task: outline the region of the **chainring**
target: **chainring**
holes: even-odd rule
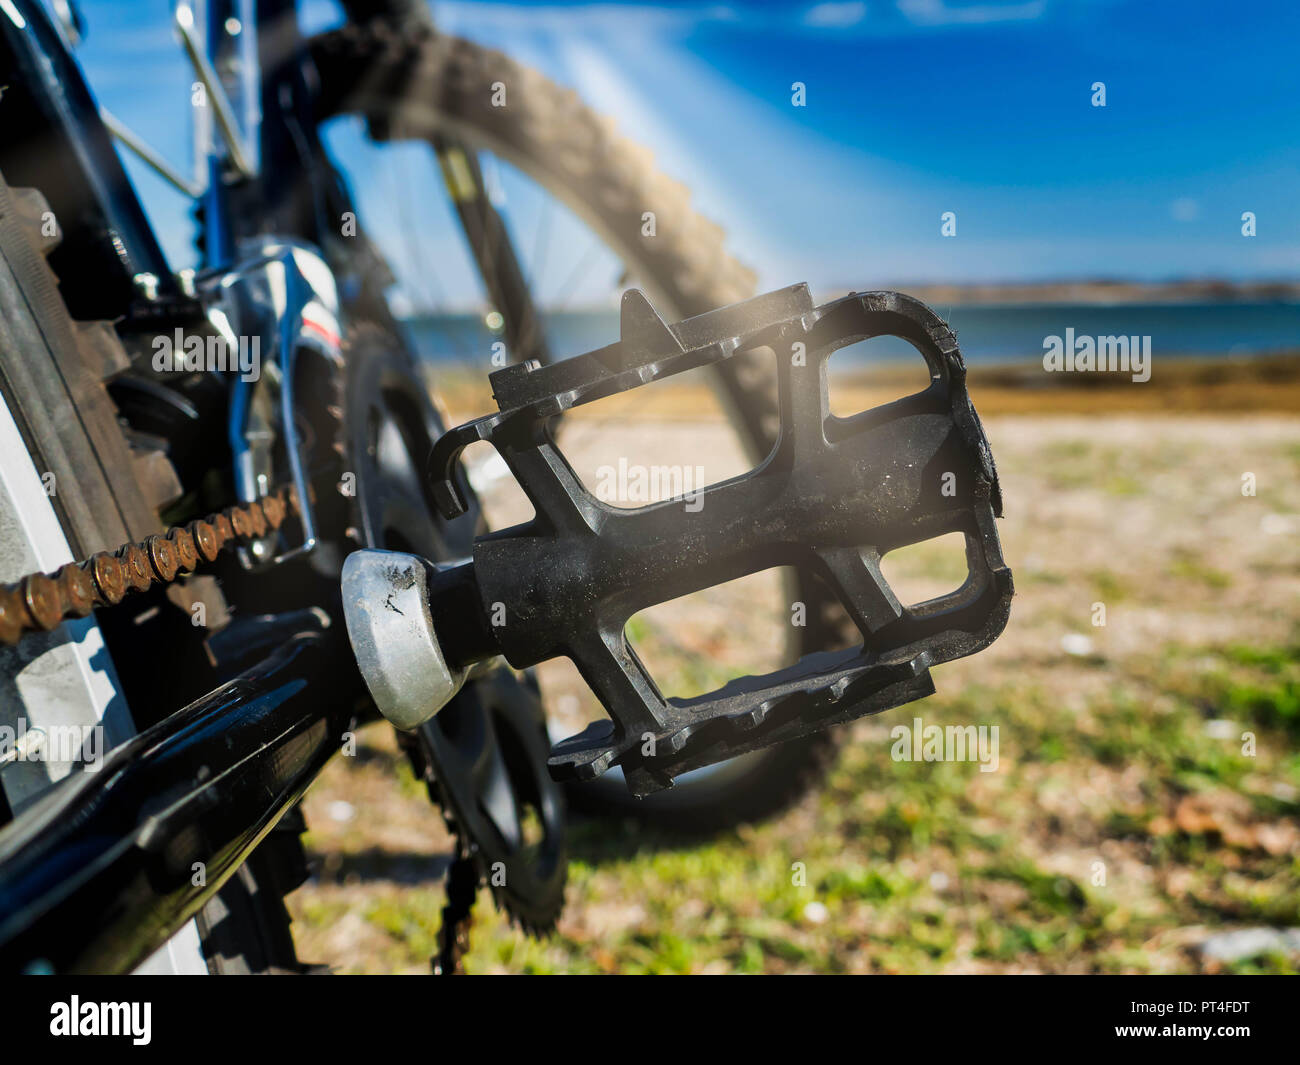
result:
[[[500,908],[530,934],[545,934],[553,929],[563,906],[567,866],[563,793],[545,768],[550,745],[540,698],[535,685],[503,669],[496,676],[469,685],[441,711],[418,729],[420,746],[433,768],[430,790],[463,840]]]
[[[458,856],[471,860],[499,906],[517,925],[539,935],[553,929],[562,907],[568,860],[563,794],[545,768],[550,746],[536,682],[503,668],[471,682],[430,721],[402,740],[458,841]],[[473,530],[446,525],[438,514],[428,488],[426,461],[444,427],[415,368],[387,333],[369,325],[354,330],[346,345],[347,380],[342,394],[344,449],[354,477],[352,535],[362,546],[412,552],[437,563],[470,554]]]

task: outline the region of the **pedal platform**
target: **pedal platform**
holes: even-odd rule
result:
[[[633,793],[644,794],[669,786],[680,773],[933,694],[930,667],[986,648],[1005,627],[1014,587],[995,530],[1002,502],[991,451],[966,389],[964,362],[949,326],[920,302],[896,292],[858,293],[815,307],[805,285],[794,285],[669,326],[636,289],[623,295],[619,343],[550,365],[519,364],[490,375],[499,412],[462,425],[440,438],[431,457],[434,499],[448,519],[467,511],[457,459],[468,444],[489,441],[507,464],[536,510],[530,523],[480,537],[471,564],[488,645],[518,669],[558,656],[570,657],[611,717],[554,746],[548,766],[556,779],[591,779],[619,764]],[[776,360],[780,427],[775,447],[757,469],[683,497],[631,510],[609,506],[587,490],[558,448],[549,427],[554,417],[572,407],[755,350]],[[636,612],[777,565],[814,571],[847,611],[862,636],[861,646],[809,655],[785,670],[739,679],[696,699],[664,698],[623,635]],[[835,349],[881,334],[900,337],[916,348],[928,367],[930,383],[923,391],[844,419],[830,414],[826,362]],[[955,592],[911,607],[902,605],[881,572],[880,559],[891,550],[953,532],[964,536],[968,576]]]

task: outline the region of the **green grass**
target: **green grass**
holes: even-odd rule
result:
[[[1127,678],[1089,701],[1080,719],[1059,714],[1052,694],[1031,685],[974,689],[925,701],[916,712],[936,723],[976,720],[1001,726],[1003,772],[985,775],[969,764],[891,762],[886,739],[852,745],[797,825],[781,822],[690,845],[650,837],[610,844],[605,826],[588,824],[581,833],[573,890],[576,898],[641,899],[637,920],[600,938],[614,969],[640,972],[755,971],[926,971],[978,967],[1136,971],[1199,966],[1192,952],[1174,949],[1167,960],[1143,959],[1144,945],[1158,932],[1183,925],[1300,924],[1300,881],[1294,859],[1228,840],[1221,831],[1190,832],[1161,824],[1187,795],[1204,796],[1211,811],[1218,796],[1249,791],[1260,773],[1297,784],[1294,761],[1243,756],[1239,744],[1207,736],[1201,689],[1185,670],[1197,653],[1173,649],[1157,678]],[[1248,691],[1243,675],[1262,677],[1242,705],[1272,707],[1256,725],[1280,753],[1278,704],[1286,690],[1277,675],[1291,676],[1290,651],[1281,648],[1233,655],[1223,691]],[[1097,784],[1096,773],[1133,777],[1133,788],[1118,788],[1069,820],[1041,809],[1043,796]],[[587,967],[590,942],[562,928],[548,947],[576,969]],[[1275,799],[1253,813],[1295,822],[1295,805]],[[1104,855],[1109,874],[1103,886],[1092,883],[1093,863]],[[1286,959],[1261,959],[1251,971],[1286,971]],[[805,887],[791,882],[794,861],[806,868]],[[1063,863],[1060,848],[1081,849],[1082,856]],[[1159,691],[1170,705],[1153,713],[1152,698]],[[479,948],[500,961],[500,949],[489,944]]]
[[[1291,437],[1203,448],[1199,430],[1192,445],[1155,441],[1137,454],[1103,436],[1048,438],[1041,447],[998,452],[1005,484],[1030,483],[1008,502],[1004,534],[1019,589],[1008,634],[987,653],[934,671],[938,694],[845,729],[840,755],[818,792],[781,818],[707,838],[670,836],[619,820],[575,823],[567,910],[554,936],[541,942],[525,938],[494,911],[486,892],[479,900],[466,967],[470,972],[1183,972],[1296,973],[1298,959],[1267,955],[1221,966],[1204,960],[1195,945],[1217,929],[1300,926],[1300,618],[1292,592],[1300,564],[1290,538],[1260,539],[1258,503],[1241,504],[1231,482],[1205,522],[1214,526],[1202,547],[1195,507],[1227,469],[1257,469],[1275,514],[1300,514],[1293,470],[1300,448]],[[371,882],[309,884],[290,897],[303,956],[361,971],[423,970],[435,947],[443,896],[438,883],[395,883],[378,867]],[[312,847],[323,855],[366,850],[374,825],[428,804],[394,751],[390,761],[331,768],[307,803]],[[998,727],[1000,769],[985,774],[977,764],[892,760],[890,731],[920,716],[925,724]],[[908,574],[937,585],[963,575],[951,554],[930,543],[897,555]],[[704,688],[727,680],[735,664],[704,661],[676,680]],[[353,826],[329,828],[321,812],[334,797],[358,804]],[[1060,634],[1088,630],[1096,650],[1085,659],[1060,653]],[[1138,534],[1113,536],[1110,514],[1115,509],[1146,516]],[[630,638],[653,645],[681,635],[632,620]],[[1069,491],[1037,526],[1016,534],[1054,489]],[[358,781],[368,771],[388,806],[365,806]],[[1106,629],[1081,629],[1098,599],[1109,607]],[[412,827],[391,845],[409,848],[422,830]]]
[[[1197,581],[1212,589],[1225,589],[1233,583],[1231,575],[1221,570],[1187,558],[1180,558],[1173,561],[1167,568],[1168,575],[1176,579]]]
[[[1033,684],[970,685],[873,722],[868,736],[848,745],[819,795],[784,819],[706,839],[684,839],[599,821],[576,825],[569,895],[577,904],[552,938],[527,940],[480,898],[467,967],[470,972],[908,972],[962,969],[1097,971],[1196,970],[1202,963],[1186,946],[1152,949],[1161,934],[1183,926],[1300,925],[1300,860],[1248,842],[1261,825],[1297,826],[1297,804],[1269,789],[1300,786],[1299,766],[1285,737],[1296,688],[1293,648],[1232,648],[1207,671],[1204,649],[1168,648],[1146,675],[1128,675],[1098,690],[1070,714],[1061,713],[1055,689]],[[363,920],[384,945],[369,965],[379,969],[418,967],[435,952],[442,900],[436,887],[390,891],[363,906]],[[973,722],[1000,727],[1001,770],[984,775],[974,763],[892,762],[889,729],[916,714],[937,725]],[[1248,758],[1236,741],[1206,734],[1207,715],[1246,715],[1259,737],[1258,754]],[[298,912],[299,920],[326,928],[342,919],[348,907],[315,901]],[[1227,967],[1238,972],[1291,972],[1287,958],[1260,958]],[[1182,825],[1176,814],[1185,799],[1201,803],[1207,825]],[[1093,882],[1099,863],[1106,868],[1104,883]]]

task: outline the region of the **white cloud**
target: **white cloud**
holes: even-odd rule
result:
[[[596,33],[634,36],[647,33],[688,30],[701,23],[734,21],[742,17],[732,8],[722,5],[694,6],[662,6],[635,4],[534,5],[453,1],[434,4],[435,21],[445,30],[477,38],[487,34],[541,33],[561,37]]]
[[[949,6],[944,0],[898,0],[897,9],[913,23],[929,26],[986,24],[1013,21],[1028,21],[1040,18],[1046,11],[1046,0],[1035,0],[1014,4],[991,3]]]
[[[849,2],[827,2],[817,4],[805,12],[803,19],[805,25],[821,28],[843,28],[856,25],[865,19],[867,12],[867,4],[858,0],[849,0]]]
[[[879,39],[994,23],[1035,20],[1047,14],[1048,0],[1018,0],[1012,4],[994,0],[972,3],[961,0],[897,0],[891,5],[872,5],[864,0],[823,0],[804,9],[772,5],[735,6],[705,3],[673,5],[639,3],[543,4],[514,4],[493,0],[481,3],[476,0],[440,0],[434,3],[435,19],[443,30],[482,41],[512,41],[531,36],[543,40],[583,37],[638,39],[680,37],[721,24],[739,24],[751,30],[809,34],[835,30]]]

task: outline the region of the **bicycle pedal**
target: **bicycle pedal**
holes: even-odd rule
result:
[[[894,292],[857,293],[815,308],[805,285],[794,285],[669,326],[635,289],[623,297],[620,342],[552,365],[515,364],[490,375],[499,411],[451,430],[436,443],[432,458],[435,500],[448,519],[467,510],[456,461],[466,445],[486,439],[504,459],[536,510],[532,521],[476,540],[471,573],[486,626],[477,639],[480,654],[494,648],[518,669],[561,655],[572,659],[611,717],[554,746],[548,765],[555,778],[590,779],[619,764],[633,793],[648,794],[689,770],[932,694],[931,666],[981,651],[1005,628],[1013,586],[994,524],[1002,506],[992,454],[966,389],[964,364],[951,329],[919,301]],[[604,504],[582,485],[547,428],[553,417],[572,407],[758,348],[772,349],[778,369],[780,431],[772,453],[751,472],[677,499],[629,510]],[[664,698],[624,636],[627,620],[645,608],[775,566],[808,567],[820,577],[851,617],[863,638],[860,647],[808,655],[787,669],[737,680],[699,698]],[[923,391],[844,419],[829,411],[826,360],[838,348],[882,334],[900,337],[914,345],[927,364],[931,383]],[[915,606],[904,607],[881,573],[880,558],[896,548],[956,531],[965,538],[968,576],[956,592]],[[464,602],[467,573],[449,581]]]

